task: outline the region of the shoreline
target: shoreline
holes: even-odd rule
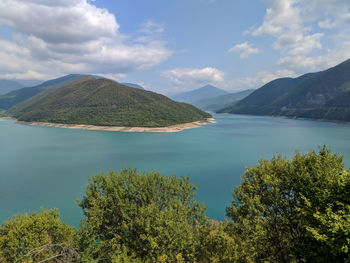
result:
[[[319,122],[324,122],[340,124],[346,125],[350,125],[350,122],[348,121],[334,120],[325,119],[321,119],[302,117],[291,116],[277,115],[255,115],[251,114],[235,113],[228,113],[224,112],[226,113],[215,113],[217,114],[221,114],[226,115],[224,114],[233,115],[244,115],[248,116],[265,117],[270,117],[287,119],[300,120],[312,121]]]
[[[9,117],[0,117],[0,121],[3,120],[17,120],[15,118]]]
[[[35,126],[41,126],[61,128],[75,129],[92,130],[112,131],[127,132],[168,132],[166,133],[175,132],[179,132],[188,129],[197,128],[203,125],[210,123],[215,123],[215,118],[208,118],[205,120],[197,121],[193,122],[173,125],[166,127],[137,127],[115,126],[98,126],[94,125],[72,124],[63,124],[44,122],[32,122],[18,121],[15,123],[24,125]]]

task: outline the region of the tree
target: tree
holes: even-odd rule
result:
[[[325,146],[317,153],[313,151],[306,154],[297,153],[290,161],[278,155],[270,161],[262,160],[255,167],[247,168],[241,184],[234,189],[233,195],[234,199],[231,206],[227,208],[227,216],[232,219],[231,228],[231,233],[241,238],[241,261],[249,261],[247,258],[255,262],[269,261],[274,262],[345,262],[348,258],[350,241],[349,229],[350,173],[344,169],[343,157],[332,153]]]
[[[101,174],[90,179],[85,195],[79,205],[83,210],[85,217],[82,227],[82,237],[81,246],[85,248],[85,253],[98,262],[111,262],[113,258],[120,257],[126,254],[135,261],[140,258],[144,262],[154,262],[158,261],[169,262],[175,262],[182,259],[191,260],[194,256],[198,233],[198,227],[207,223],[205,215],[205,208],[194,199],[196,186],[190,184],[188,178],[165,177],[158,172],[142,173],[132,169],[125,169],[118,173],[110,172],[108,176]]]
[[[233,237],[228,234],[227,227],[228,226],[227,221],[223,222],[212,220],[209,225],[205,225],[201,227],[199,237],[198,247],[196,249],[196,262],[207,263],[228,263],[235,262],[237,258],[236,253],[238,247]]]
[[[46,210],[42,209],[40,213],[23,214],[19,214],[10,219],[0,226],[0,261],[12,263],[17,262],[57,262],[53,260],[64,260],[64,262],[70,262],[69,260],[80,257],[74,248],[74,242],[76,233],[75,229],[60,221],[58,212],[56,209]],[[51,257],[52,261],[45,261]]]

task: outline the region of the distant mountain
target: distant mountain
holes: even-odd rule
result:
[[[29,79],[25,80],[19,79],[14,80],[19,83],[24,87],[30,87],[39,85],[43,83],[44,82],[39,80],[33,79]]]
[[[142,89],[140,90],[145,90],[142,86],[137,84],[131,83],[120,83],[120,84],[133,88]]]
[[[15,81],[11,80],[0,79],[0,95],[2,95],[8,93],[8,92],[16,90],[24,87],[23,85]]]
[[[318,119],[344,121],[350,121],[350,59],[336,66],[321,72],[306,74],[297,78],[285,78],[277,79],[268,83],[234,105],[218,111],[218,113],[228,112],[229,113],[259,115],[267,115],[296,117]]]
[[[176,102],[162,95],[148,91],[132,88],[107,79],[96,79],[86,76],[55,89],[48,89],[25,101],[12,107],[8,112],[9,115],[14,117],[21,121],[48,122],[70,124],[82,124],[108,126],[122,126],[161,127],[201,120],[211,117],[210,115],[189,104]]]
[[[184,102],[196,105],[196,103],[202,100],[215,97],[222,95],[228,94],[228,92],[224,90],[215,87],[211,85],[206,85],[204,87],[190,91],[181,93],[173,96],[171,96],[171,98],[177,101]]]
[[[84,76],[85,75],[74,74],[70,74],[72,75],[67,75],[63,77],[58,78],[47,81],[39,85],[31,87],[27,87],[15,90],[8,93],[4,95],[0,96],[0,109],[8,109],[14,105],[26,100],[47,89],[55,88],[60,87],[65,84],[73,81],[79,78]]]
[[[221,109],[232,105],[238,101],[246,97],[251,94],[254,90],[252,89],[248,89],[250,90],[246,90],[238,92],[226,94],[211,98],[207,98],[196,102],[193,104],[203,110],[214,111],[220,110]]]

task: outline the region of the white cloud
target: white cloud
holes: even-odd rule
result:
[[[69,73],[86,73],[118,75],[146,69],[165,61],[173,52],[166,47],[166,42],[161,40],[162,27],[155,22],[149,21],[142,25],[137,37],[132,38],[119,32],[119,25],[114,15],[105,9],[98,8],[86,0],[29,0],[25,1],[15,0],[0,0],[0,25],[7,25],[14,29],[17,33],[13,35],[12,39],[0,39],[0,77],[33,78],[39,78],[43,79]]]
[[[189,85],[201,85],[210,83],[211,84],[216,84],[224,82],[224,73],[218,69],[210,67],[204,68],[178,68],[162,72],[163,76],[168,78],[177,84],[182,85],[182,84]]]
[[[294,71],[297,75],[312,71],[322,70],[329,66],[333,66],[349,57],[350,46],[344,43],[350,42],[350,31],[346,21],[350,16],[350,2],[347,0],[329,0],[325,1],[315,0],[266,0],[267,7],[264,19],[261,25],[254,30],[249,30],[253,36],[269,35],[274,38],[273,48],[280,51],[281,57],[277,63],[282,69]],[[325,32],[316,32],[321,29],[328,29],[326,34]]]
[[[71,43],[82,42],[102,37],[112,37],[116,35],[119,27],[114,16],[105,9],[98,8],[91,4],[83,0],[63,1],[29,1],[7,0],[0,0],[0,19],[1,23],[6,24],[19,31],[26,34],[35,36],[47,42],[62,43]]]
[[[156,33],[158,34],[163,32],[164,30],[164,26],[152,20],[148,20],[143,23],[142,23],[140,27],[139,32],[151,34],[155,34]]]
[[[228,50],[229,53],[236,52],[236,53],[240,53],[240,58],[244,59],[245,58],[252,54],[257,54],[261,51],[257,48],[253,47],[253,45],[246,42],[243,43],[239,44],[238,44]]]
[[[332,23],[330,19],[326,19],[318,22],[318,26],[323,29],[330,29],[334,27],[335,25],[335,24],[333,21]]]
[[[257,73],[254,77],[246,77],[234,79],[230,81],[226,81],[222,87],[226,88],[228,90],[235,90],[256,89],[273,80],[278,78],[289,77],[296,77],[296,76],[295,72],[285,69],[287,70],[279,70],[275,72],[267,71],[261,71]]]

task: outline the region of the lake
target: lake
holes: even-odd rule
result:
[[[206,204],[208,217],[222,220],[225,216],[225,207],[229,205],[232,199],[232,188],[237,185],[246,165],[254,165],[262,158],[270,158],[277,153],[290,158],[297,150],[304,152],[325,144],[333,151],[344,154],[347,169],[350,163],[350,126],[343,124],[269,117],[225,115],[214,115],[217,123],[175,133],[133,133],[78,130],[49,127],[19,125],[12,121],[0,121],[0,223],[17,213],[40,211],[40,207],[50,208],[57,207],[64,222],[78,226],[82,215],[80,209],[76,204],[76,200],[81,199],[90,176],[113,170],[117,171],[125,167],[134,167],[140,170],[157,170],[166,175],[189,176],[191,181],[198,186],[196,199]]]

